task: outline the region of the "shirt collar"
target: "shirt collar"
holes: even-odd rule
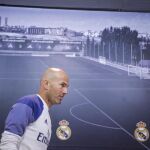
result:
[[[49,108],[45,101],[43,99],[39,94],[36,94],[40,99],[43,103],[45,107],[49,110]]]

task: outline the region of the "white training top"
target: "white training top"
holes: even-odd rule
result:
[[[26,96],[18,100],[18,102],[14,105],[13,105],[11,110],[6,120],[5,129],[4,134],[3,132],[2,137],[0,145],[0,150],[47,150],[48,145],[50,141],[51,135],[51,121],[48,107],[44,100],[38,95],[29,95],[31,96]]]

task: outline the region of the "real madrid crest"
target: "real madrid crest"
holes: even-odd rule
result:
[[[71,136],[71,130],[68,126],[69,124],[69,122],[65,120],[61,120],[59,123],[60,126],[57,128],[56,133],[57,137],[61,140],[68,140]]]
[[[136,124],[137,128],[135,129],[134,134],[135,137],[138,141],[143,142],[147,141],[149,138],[149,132],[146,127],[146,123],[141,121]]]

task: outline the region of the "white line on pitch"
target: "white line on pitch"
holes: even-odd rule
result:
[[[123,130],[124,132],[135,140],[135,137],[129,132],[118,123],[114,120],[107,114],[101,109],[89,100],[89,98],[88,98],[84,95],[77,89],[74,89],[78,94],[88,102],[94,107],[98,110],[105,116],[109,119],[115,124]],[[142,143],[138,141],[137,140],[138,143],[142,145],[142,146],[148,150],[150,150],[149,147],[148,147]]]
[[[114,127],[103,125],[90,122],[82,119],[73,114],[72,110],[77,107],[88,104],[90,103],[85,102],[87,103],[82,103],[71,107],[70,110],[70,114],[75,118],[78,120],[87,124],[93,125],[94,126],[106,128],[116,130],[120,130],[120,128],[118,127]]]
[[[46,64],[46,63],[39,59],[40,63],[46,67],[46,68],[50,66]]]
[[[119,72],[108,69],[105,67],[95,65],[97,64],[92,63],[92,66],[93,65],[97,67],[99,67],[110,72],[112,72],[118,75],[122,75],[122,73],[119,73]],[[91,64],[91,63],[87,61],[87,63],[90,63]]]

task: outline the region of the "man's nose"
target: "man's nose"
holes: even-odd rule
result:
[[[66,94],[68,93],[68,88],[66,86],[63,90],[63,93]]]

